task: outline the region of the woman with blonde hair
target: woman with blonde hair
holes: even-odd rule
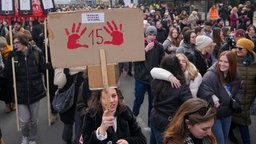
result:
[[[164,133],[164,144],[199,144],[197,143],[206,144],[217,144],[217,143],[213,134],[212,133],[211,129],[213,125],[216,112],[215,108],[211,107],[207,102],[201,99],[197,98],[192,98],[183,103],[176,112],[174,116],[169,124],[169,126],[165,132]]]
[[[239,22],[238,19],[238,12],[237,14],[238,10],[237,7],[233,7],[230,14],[230,21],[231,31],[234,31],[237,27]]]
[[[191,29],[195,28],[197,25],[198,20],[199,22],[198,13],[196,11],[192,11],[192,12],[188,18],[188,20],[191,26]]]
[[[177,58],[178,58],[183,71],[185,76],[186,84],[188,84],[193,97],[196,97],[198,88],[202,80],[202,76],[201,75],[193,64],[188,59],[184,54],[176,54]],[[150,71],[151,75],[154,79],[158,79],[168,81],[170,81],[173,87],[179,88],[181,86],[180,82],[171,72],[164,69],[155,67]]]

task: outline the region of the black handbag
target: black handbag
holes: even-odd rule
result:
[[[232,111],[234,111],[236,113],[241,113],[242,110],[240,105],[239,102],[232,97],[231,96],[230,106],[231,104]]]
[[[70,87],[65,91],[60,93],[59,91],[59,89],[56,93],[52,102],[53,109],[60,113],[64,113],[65,112],[72,107],[72,106],[74,102],[75,89],[75,85],[77,80],[77,74],[76,77],[74,81]]]
[[[241,113],[242,111],[240,103],[235,99],[234,99],[232,95],[228,89],[226,85],[224,86],[226,91],[230,97],[230,106],[233,112],[237,113]]]

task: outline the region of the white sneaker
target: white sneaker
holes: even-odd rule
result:
[[[36,144],[36,141],[29,141],[29,143],[27,144]]]
[[[29,144],[28,141],[28,137],[24,137],[23,135],[21,144]]]

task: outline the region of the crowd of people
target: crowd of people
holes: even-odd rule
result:
[[[67,111],[59,113],[51,107],[51,124],[60,119],[63,124],[62,139],[66,144],[78,143],[89,144],[93,143],[146,144],[147,140],[143,133],[137,120],[146,92],[148,97],[148,128],[151,130],[149,144],[171,144],[175,143],[196,144],[227,144],[229,139],[236,144],[238,140],[234,135],[234,129],[238,128],[244,144],[252,144],[249,131],[251,106],[255,98],[256,76],[256,28],[253,24],[253,5],[249,2],[235,6],[224,4],[213,4],[209,10],[208,19],[203,21],[196,8],[189,13],[186,9],[169,8],[166,1],[162,1],[158,8],[151,9],[145,6],[141,7],[143,13],[145,61],[120,63],[120,73],[124,76],[130,76],[135,78],[134,102],[132,108],[125,104],[124,97],[119,88],[109,88],[102,90],[93,91],[89,89],[87,67],[61,68],[53,69],[51,62],[51,57],[46,58],[43,24],[34,19],[27,25],[21,21],[13,21],[13,29],[9,30],[7,23],[3,20],[1,25],[0,36],[0,99],[5,102],[5,112],[9,113],[18,109],[18,116],[22,134],[21,144],[37,144],[37,128],[40,100],[46,96],[45,84],[46,70],[49,70],[49,83],[50,101],[52,101],[57,90],[60,92],[65,91],[75,82],[75,96],[73,105]],[[234,111],[231,106],[231,100],[235,100],[241,105],[241,111]],[[15,105],[14,90],[17,94],[17,105]],[[106,106],[107,101],[107,96],[111,106]],[[68,9],[58,9],[58,11],[65,11]],[[50,57],[50,49],[48,45],[48,52]],[[11,49],[11,40],[14,44]],[[15,72],[16,81],[13,80]],[[80,6],[75,10],[81,10]],[[16,85],[15,90],[12,84]]]

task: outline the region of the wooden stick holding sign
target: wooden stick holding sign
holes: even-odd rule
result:
[[[107,69],[106,58],[105,51],[104,49],[100,49],[100,57],[101,71],[102,75],[103,87],[104,88],[103,93],[104,98],[106,102],[106,109],[109,109],[110,107],[110,99],[108,95],[108,86],[109,88],[108,81]],[[108,114],[109,115],[111,115],[110,111]]]
[[[16,116],[17,130],[19,131],[21,130],[20,127],[19,119],[18,114],[18,110],[19,112],[18,108],[18,104],[17,93],[16,80],[15,65],[14,57],[12,57],[12,68],[13,80],[14,96],[15,100],[16,112]],[[13,40],[12,31],[12,27],[10,24],[9,29],[10,41],[12,52],[13,50]]]
[[[47,96],[47,101],[48,117],[48,124],[50,127],[51,123],[50,117],[51,111],[50,105],[51,106],[50,100],[49,87],[50,89],[49,82],[49,71],[50,70],[46,69],[46,80]],[[49,62],[48,57],[48,44],[47,29],[47,25],[46,23],[47,19],[45,19],[44,22],[44,30],[45,46],[45,54],[46,64]]]
[[[117,66],[116,64],[120,62],[141,61],[145,60],[144,42],[143,35],[144,28],[141,22],[143,19],[141,16],[143,12],[138,9],[114,9],[112,10],[84,11],[79,11],[72,13],[49,13],[47,19],[47,26],[49,34],[50,47],[54,47],[51,51],[51,61],[54,68],[69,67],[88,65],[89,86],[91,90],[96,90],[104,88],[104,94],[106,102],[106,107],[110,108],[110,102],[108,94],[108,87],[117,87],[119,76]],[[106,67],[106,61],[108,65]]]

